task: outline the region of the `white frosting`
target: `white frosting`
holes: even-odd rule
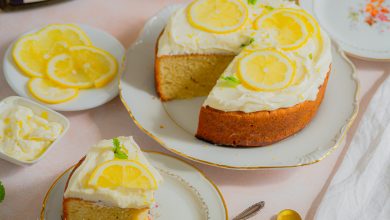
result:
[[[0,151],[14,158],[25,162],[34,160],[38,158],[58,136],[62,133],[63,129],[62,125],[56,122],[50,122],[44,117],[36,114],[28,107],[18,105],[10,104],[0,113]]]
[[[115,156],[113,152],[113,147],[112,140],[102,140],[96,145],[92,147],[86,156],[85,160],[82,163],[76,170],[69,181],[68,186],[64,194],[64,198],[77,198],[89,201],[98,202],[108,206],[111,206],[123,208],[141,208],[150,207],[154,201],[154,190],[138,190],[123,188],[112,189],[104,188],[96,188],[92,187],[87,184],[91,174],[97,166],[107,161],[115,159]],[[142,152],[132,137],[118,137],[119,141],[128,150],[128,160],[136,160],[146,166],[153,175],[159,184],[162,182],[162,177],[155,168],[151,166],[142,153]]]
[[[331,55],[331,46],[329,38],[325,32],[321,30],[321,41],[314,37],[310,39],[304,46],[296,50],[285,52],[290,59],[297,64],[296,83],[280,91],[266,92],[259,92],[248,89],[241,85],[231,88],[224,86],[220,79],[209,95],[204,104],[213,108],[224,111],[235,111],[252,112],[266,110],[274,110],[280,108],[290,107],[307,100],[315,100],[318,92],[318,88],[322,85],[329,70],[332,58]],[[252,28],[252,24],[255,18],[265,10],[262,6],[267,5],[276,8],[300,8],[292,2],[281,0],[259,0],[255,6],[248,5],[249,14],[248,23],[245,27],[238,31],[227,34],[215,34],[203,31],[195,28],[188,23],[186,15],[186,8],[182,8],[172,15],[158,43],[158,56],[186,54],[239,54],[242,50],[241,45],[246,43],[252,38],[256,40],[248,47],[259,49],[269,47],[273,47],[279,49],[273,33],[270,31],[261,30],[257,31]],[[239,55],[232,62],[221,76],[228,76],[233,75],[236,71],[236,65],[238,58],[243,55]]]
[[[259,92],[248,89],[241,84],[233,88],[229,87],[223,86],[223,80],[219,79],[216,85],[212,90],[203,105],[224,111],[242,111],[247,113],[265,110],[274,110],[280,108],[292,107],[297,104],[308,100],[312,101],[316,99],[319,87],[322,85],[329,70],[331,61],[330,42],[329,38],[322,32],[323,45],[324,50],[316,56],[314,52],[313,59],[308,58],[311,51],[316,51],[318,47],[314,39],[302,48],[296,51],[290,52],[285,52],[289,58],[295,61],[297,65],[296,82],[284,89],[271,92]],[[237,61],[245,53],[240,53],[227,68],[222,76],[230,76],[237,72]]]

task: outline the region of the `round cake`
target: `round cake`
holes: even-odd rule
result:
[[[207,96],[200,110],[199,121],[196,137],[210,143],[235,147],[255,147],[268,145],[288,137],[303,129],[314,117],[323,99],[331,67],[331,46],[329,38],[311,15],[292,2],[281,0],[196,0],[172,14],[156,45],[155,74],[156,91],[162,101]]]

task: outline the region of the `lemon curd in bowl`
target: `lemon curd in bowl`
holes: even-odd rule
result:
[[[316,114],[324,96],[331,67],[331,50],[329,38],[311,15],[292,2],[281,0],[262,0],[254,1],[232,0],[196,0],[173,13],[157,42],[156,49],[155,73],[156,91],[162,101],[207,96],[200,110],[198,127],[196,137],[215,144],[237,147],[253,147],[269,145],[295,134],[306,126]]]

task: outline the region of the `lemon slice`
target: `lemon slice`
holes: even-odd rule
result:
[[[33,34],[29,34],[22,37],[15,43],[12,53],[13,58],[17,66],[21,69],[23,73],[30,77],[44,77],[47,63],[49,59],[58,54],[66,52],[68,47],[76,45],[91,45],[91,43],[87,36],[81,29],[74,25],[51,25]]]
[[[220,34],[234,32],[243,27],[248,17],[248,10],[244,3],[240,0],[199,0],[195,1],[188,7],[187,16],[189,23],[194,27],[207,32],[215,33]]]
[[[62,88],[57,86],[57,85],[46,79],[40,78],[31,78],[28,83],[27,86],[29,91],[34,97],[43,102],[50,104],[56,104],[65,102],[77,97],[78,93],[78,89],[68,88]]]
[[[47,38],[44,40],[55,42],[60,42],[60,41],[64,42],[70,46],[75,45],[92,45],[91,41],[87,35],[81,28],[76,25],[70,24],[52,24],[54,25],[49,25],[44,28],[40,31],[38,33],[42,36]]]
[[[279,90],[285,88],[291,84],[293,79],[295,75],[296,69],[295,65],[286,55],[281,52],[274,50],[259,50],[247,54],[242,57],[238,62],[238,76],[243,85],[247,88],[252,90],[261,91],[272,91]]]
[[[145,189],[143,190],[157,189],[157,182],[150,171],[142,164],[136,161],[132,160],[119,160],[115,159],[103,163],[96,167],[91,176],[88,182],[89,185],[98,188],[104,188],[115,189],[119,187],[134,189]]]
[[[115,58],[108,53],[95,47],[83,46],[77,46],[69,48],[69,53],[60,54],[52,58],[49,62],[47,68],[47,77],[62,86],[74,88],[79,88],[84,89],[94,87],[101,87],[105,85],[113,79],[117,72],[117,63]]]
[[[293,13],[294,13],[300,16],[303,21],[304,21],[308,31],[311,37],[316,41],[316,45],[318,45],[318,46],[317,50],[312,54],[314,54],[313,57],[314,60],[318,60],[322,50],[322,46],[323,44],[321,35],[321,31],[320,27],[318,23],[312,15],[303,10],[299,9],[287,9],[289,10]]]
[[[300,14],[284,9],[277,9],[279,10],[274,10],[264,15],[258,17],[255,21],[254,25],[256,29],[269,30],[273,35],[277,41],[280,47],[285,50],[293,50],[297,49],[301,47],[309,40],[310,34],[304,20]]]
[[[89,76],[94,82],[95,87],[101,87],[105,85],[111,81],[116,75],[118,70],[118,66],[117,61],[111,54],[103,50],[99,49],[95,47],[81,46],[77,46],[70,48],[70,52],[74,61],[76,68],[78,72],[82,72]]]

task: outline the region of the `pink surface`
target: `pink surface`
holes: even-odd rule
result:
[[[90,146],[103,138],[110,138],[121,135],[133,135],[138,143],[145,149],[167,152],[140,130],[132,121],[119,99],[119,97],[100,107],[91,110],[71,113],[63,113],[71,120],[71,128],[59,145],[54,149],[41,162],[29,167],[18,167],[0,159],[0,179],[6,187],[6,200],[0,204],[0,219],[38,219],[43,198],[54,179],[67,168],[77,162],[87,151]],[[226,200],[230,217],[234,216],[243,209],[256,202],[262,200],[267,203],[262,213],[252,219],[270,219],[281,210],[288,208],[295,209],[306,219],[312,219],[318,205],[327,186],[343,157],[346,147],[340,147],[337,151],[321,162],[310,166],[286,169],[251,171],[239,171],[225,170],[196,163],[192,163],[202,170],[218,185]],[[165,6],[180,1],[168,0],[151,0],[147,1],[135,0],[117,0],[113,1],[99,0],[77,0],[37,9],[6,13],[0,12],[0,60],[3,60],[5,51],[9,44],[20,34],[39,26],[52,23],[61,23],[72,22],[83,23],[103,29],[115,36],[122,42],[125,47],[129,47],[148,18]],[[390,63],[382,63],[363,61],[352,59],[358,69],[358,76],[361,82],[361,107],[359,115],[346,139],[347,146],[368,103],[378,86],[390,72]],[[15,94],[7,84],[2,74],[0,74],[0,99]]]

